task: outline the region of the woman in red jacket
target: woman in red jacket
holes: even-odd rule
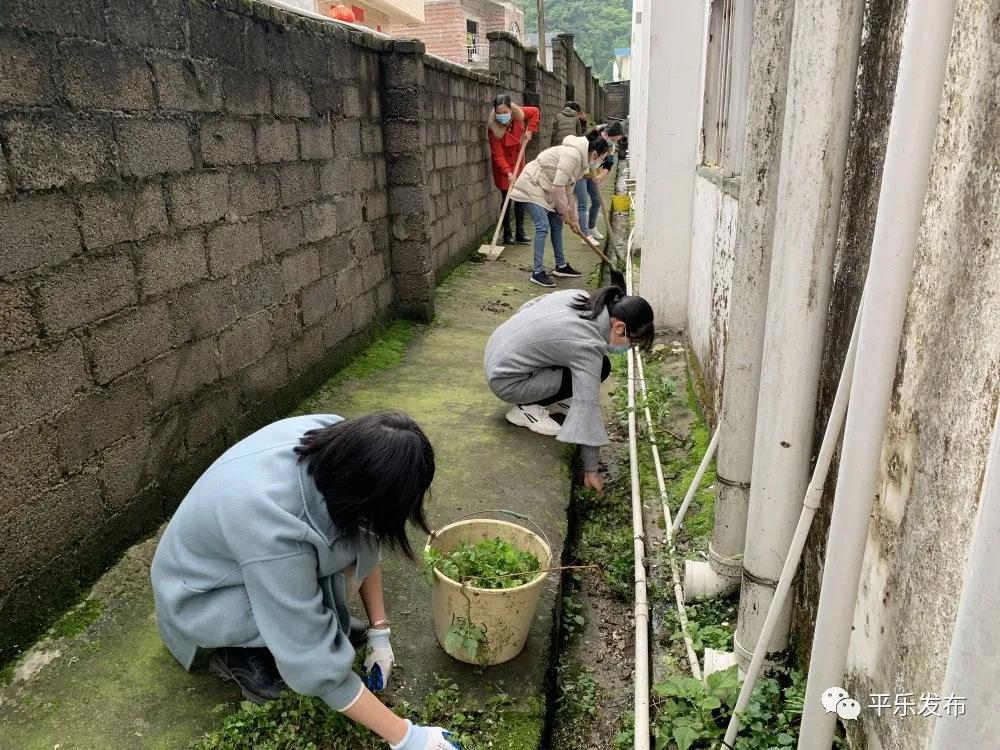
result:
[[[494,181],[505,200],[508,191],[524,167],[527,159],[523,159],[515,174],[515,168],[522,143],[530,141],[532,134],[539,131],[540,110],[530,106],[518,106],[513,104],[510,95],[503,94],[495,97],[488,123],[488,136]],[[531,242],[524,230],[525,204],[512,201],[515,216],[516,238],[512,238],[510,226],[510,204],[503,218],[503,244]]]

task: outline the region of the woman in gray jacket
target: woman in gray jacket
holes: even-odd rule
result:
[[[554,287],[555,283],[544,268],[544,250],[546,239],[550,232],[555,259],[554,276],[575,278],[582,275],[568,264],[563,251],[562,230],[563,221],[567,222],[574,233],[583,236],[578,222],[576,201],[574,191],[576,184],[589,169],[596,169],[610,152],[611,145],[602,138],[589,140],[585,137],[570,136],[560,145],[546,149],[527,165],[514,184],[510,196],[512,200],[526,204],[534,226],[534,253],[532,282],[544,287]]]
[[[592,296],[581,290],[567,290],[538,297],[526,303],[491,335],[485,351],[485,373],[491,389],[499,398],[513,405],[506,414],[507,421],[541,434],[554,435],[559,441],[581,445],[585,485],[601,492],[603,487],[599,472],[599,447],[608,444],[600,398],[600,383],[609,376],[611,367],[607,353],[623,353],[632,346],[651,347],[655,333],[652,308],[643,297],[626,295],[618,286],[600,289]],[[553,420],[547,407],[566,415],[562,426]]]
[[[394,547],[413,557],[405,532],[407,520],[428,532],[422,504],[435,472],[434,450],[419,426],[404,414],[380,413],[345,421],[331,414],[288,418],[265,427],[230,448],[195,482],[172,518],[159,543],[151,570],[158,626],[164,642],[183,667],[189,670],[199,649],[215,649],[209,664],[213,672],[238,684],[247,699],[260,703],[277,697],[284,688],[323,699],[330,706],[378,734],[397,750],[456,750],[443,729],[413,725],[394,714],[372,693],[385,687],[394,660],[383,598],[379,545]],[[363,678],[351,671],[356,653],[349,640],[350,620],[348,598],[357,591],[370,621]]]

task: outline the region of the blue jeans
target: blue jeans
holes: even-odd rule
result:
[[[589,230],[596,228],[597,220],[600,214],[600,204],[599,187],[595,181],[584,178],[575,183],[574,189],[578,206],[578,218],[581,230],[589,236]],[[589,213],[587,203],[588,196],[590,200]]]
[[[557,212],[549,212],[544,207],[534,203],[527,203],[526,205],[534,226],[534,253],[533,272],[537,274],[544,271],[544,251],[546,238],[551,229],[553,249],[557,268],[567,265],[563,250],[562,235],[562,220]]]

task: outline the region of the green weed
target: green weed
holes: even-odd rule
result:
[[[505,589],[524,585],[533,579],[540,569],[540,563],[535,556],[498,538],[472,544],[464,542],[446,556],[432,547],[426,552],[424,564],[425,576],[433,583],[435,569],[454,581],[460,583],[467,583],[473,587],[489,589]]]

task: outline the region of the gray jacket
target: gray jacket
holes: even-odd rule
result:
[[[378,562],[380,553],[373,538],[365,533],[355,542],[342,536],[332,522],[320,492],[293,450],[305,431],[334,424],[342,419],[333,415],[309,415],[282,420],[261,429],[230,448],[195,482],[172,518],[156,550],[151,573],[159,629],[164,642],[185,669],[189,669],[199,647],[269,647],[285,682],[297,693],[321,697],[332,709],[344,709],[359,695],[363,683],[352,670],[355,653],[347,637],[349,630],[348,587],[364,579]]]
[[[582,136],[584,133],[584,126],[579,117],[579,113],[568,107],[566,107],[555,116],[551,142],[552,146],[561,145],[567,136]]]
[[[485,373],[491,389],[499,398],[509,403],[522,404],[533,403],[556,394],[560,388],[563,367],[571,371],[573,394],[570,409],[556,440],[582,445],[585,468],[590,471],[598,470],[598,447],[610,443],[605,428],[600,392],[601,372],[610,334],[610,317],[606,309],[594,320],[585,320],[569,305],[581,290],[565,290],[541,296],[529,301],[491,335],[485,351]]]

